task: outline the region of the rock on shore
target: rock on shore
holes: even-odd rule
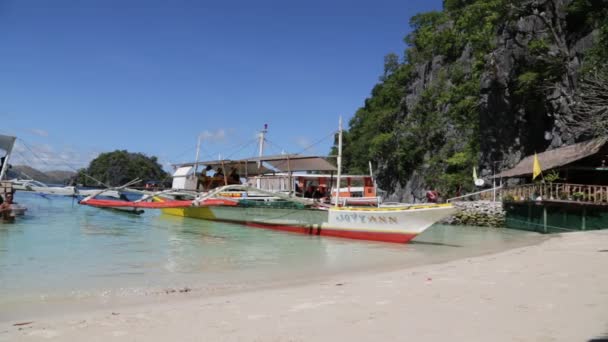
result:
[[[485,201],[457,201],[452,204],[458,209],[457,213],[443,220],[441,223],[447,224],[476,226],[499,227],[504,227],[505,219],[505,214],[501,202]]]

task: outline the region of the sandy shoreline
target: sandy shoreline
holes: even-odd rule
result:
[[[23,325],[13,325],[25,321],[0,323],[0,340],[21,341],[37,340],[86,341],[156,341],[177,340],[181,341],[218,340],[298,341],[303,340],[414,340],[418,341],[455,340],[512,341],[585,341],[608,334],[608,230],[558,235],[538,245],[519,248],[499,253],[382,273],[344,275],[310,284],[259,290],[214,297],[200,297],[176,294],[186,299],[146,305],[117,307],[110,309],[42,319]]]

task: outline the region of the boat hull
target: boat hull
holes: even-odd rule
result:
[[[454,207],[447,205],[431,205],[414,208],[347,208],[309,209],[250,207],[213,205],[208,206],[181,208],[168,208],[162,209],[163,213],[171,215],[231,223],[242,224],[252,227],[284,231],[296,233],[344,238],[387,242],[406,243],[414,238],[436,222],[454,213]]]

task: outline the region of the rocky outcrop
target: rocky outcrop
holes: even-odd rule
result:
[[[496,48],[487,56],[488,66],[482,76],[481,85],[480,114],[480,130],[485,133],[480,136],[482,176],[491,174],[493,162],[497,162],[499,169],[507,169],[512,167],[524,157],[533,153],[574,143],[578,138],[569,132],[565,123],[572,114],[570,109],[573,95],[576,86],[575,82],[585,51],[593,45],[593,31],[569,32],[566,28],[567,6],[572,0],[550,0],[546,1],[529,1],[525,7],[533,7],[530,11],[515,20],[504,23],[496,36]],[[537,93],[522,92],[518,78],[521,74],[540,63],[547,63],[550,58],[552,63],[559,61],[562,74],[544,86],[544,90]],[[529,46],[534,42],[546,43],[547,55],[541,56]]]
[[[505,214],[501,202],[483,201],[463,201],[461,202],[454,202],[453,204],[458,210],[456,214],[443,220],[441,223],[448,224],[476,226],[493,227],[504,227],[505,219]]]
[[[576,87],[576,80],[587,50],[593,46],[598,31],[586,24],[574,28],[570,27],[567,9],[572,0],[525,0],[506,17],[504,22],[498,26],[491,51],[485,55],[483,71],[480,76],[478,105],[479,115],[478,135],[479,157],[479,177],[487,177],[496,172],[511,168],[527,155],[571,144],[586,137],[577,136],[568,129],[567,123],[572,114],[571,110]],[[404,111],[400,116],[406,118],[420,100],[421,94],[438,82],[440,73],[457,64],[464,73],[471,73],[475,58],[471,46],[467,45],[455,61],[446,61],[445,56],[436,56],[423,63],[416,64],[413,68],[414,78],[403,97]],[[424,192],[433,186],[423,176],[432,165],[428,162],[435,151],[428,151],[423,163],[410,173],[408,177],[389,189],[388,201],[417,202],[424,198]],[[467,143],[456,128],[446,125],[442,133],[445,140],[456,151]],[[538,85],[532,90],[523,87],[522,74],[537,76]],[[532,74],[540,69],[546,71]],[[442,108],[446,114],[449,108]],[[383,169],[381,161],[378,169]]]

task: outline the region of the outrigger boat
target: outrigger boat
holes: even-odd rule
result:
[[[162,210],[164,214],[207,220],[241,224],[253,227],[324,236],[391,242],[406,243],[438,221],[454,213],[452,204],[424,204],[381,207],[371,176],[341,176],[341,129],[337,168],[323,158],[314,156],[284,155],[234,160],[223,160],[175,165],[173,189],[152,195],[147,195],[134,202],[107,200],[100,200],[90,197],[79,203],[100,207],[153,208]],[[317,188],[327,187],[330,199],[298,197],[305,188],[313,185]],[[197,176],[197,167],[205,164],[208,171],[218,167],[224,171],[221,177]],[[234,169],[246,180],[246,184],[229,184],[226,168]],[[329,176],[325,174],[296,174],[303,171],[314,172],[332,172]],[[361,186],[351,187],[351,180],[362,182]],[[339,182],[346,178],[348,187],[342,188]],[[333,171],[337,171],[335,188]],[[350,202],[344,198],[359,198]],[[261,138],[261,147],[263,142],[263,131]],[[217,183],[224,183],[216,188]]]
[[[453,213],[453,207],[448,204],[426,204],[387,208],[377,207],[349,207],[329,206],[311,199],[298,198],[283,194],[270,192],[244,185],[226,185],[191,200],[173,200],[157,194],[152,202],[143,200],[134,202],[109,200],[90,198],[79,203],[99,207],[109,207],[161,209],[164,214],[215,221],[242,224],[253,227],[316,235],[368,240],[403,243],[408,242],[436,222]]]
[[[50,186],[44,183],[31,179],[11,179],[10,182],[12,183],[13,189],[21,191],[33,192],[46,195],[50,195],[74,197],[83,196],[83,197],[98,193],[100,189],[80,189],[74,186]],[[104,191],[104,196],[119,198],[120,194],[116,191],[112,190]]]

